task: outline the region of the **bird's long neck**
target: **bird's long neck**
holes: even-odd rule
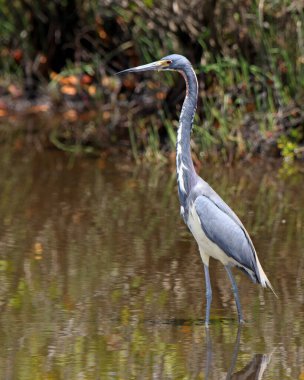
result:
[[[198,84],[195,72],[190,65],[180,72],[183,76],[186,82],[186,96],[183,104],[179,122],[176,147],[176,164],[179,195],[182,206],[185,202],[187,197],[195,183],[197,176],[194,167],[191,155],[191,147],[190,143],[192,126],[197,104],[198,90]]]

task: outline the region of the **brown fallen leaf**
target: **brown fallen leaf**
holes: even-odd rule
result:
[[[40,105],[35,105],[31,107],[30,107],[28,111],[31,113],[34,113],[45,112],[49,110],[49,105],[47,104],[38,104]]]
[[[15,62],[19,63],[23,57],[23,53],[21,49],[16,49],[14,50],[13,50],[11,54],[12,54],[12,56],[15,61]]]
[[[14,84],[10,84],[8,87],[8,90],[11,95],[16,98],[21,96],[22,94],[22,90],[15,85]]]
[[[97,160],[97,167],[101,170],[102,170],[106,168],[106,160],[102,158],[101,158]]]
[[[64,119],[69,121],[73,121],[77,120],[78,116],[77,111],[73,109],[71,109],[69,110],[65,112],[64,111],[63,117]]]
[[[247,103],[246,106],[246,111],[249,112],[254,112],[256,109],[256,107],[254,103]]]

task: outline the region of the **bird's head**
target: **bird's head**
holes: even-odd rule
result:
[[[118,74],[132,72],[155,71],[162,71],[166,70],[175,71],[180,71],[184,70],[187,66],[191,65],[187,58],[181,55],[176,54],[172,54],[165,57],[157,61],[148,64],[135,67],[124,70],[117,73]]]

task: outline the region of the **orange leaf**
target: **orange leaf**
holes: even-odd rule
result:
[[[36,242],[34,245],[34,249],[35,255],[41,255],[43,250],[43,247],[41,243],[40,242]]]
[[[40,63],[42,64],[46,64],[47,62],[47,57],[44,55],[40,55],[39,60]]]
[[[108,39],[108,35],[102,26],[99,26],[99,30],[98,31],[99,37],[103,40],[104,40]]]
[[[77,90],[74,86],[68,85],[63,85],[61,88],[61,92],[64,94],[68,95],[73,96],[77,94]]]
[[[164,92],[158,92],[157,91],[156,98],[160,100],[164,100],[166,97],[166,93]]]
[[[6,109],[0,109],[0,117],[8,116],[7,115],[8,113]]]
[[[102,85],[106,87],[109,87],[110,83],[110,78],[106,76],[104,76],[101,81]]]
[[[14,59],[17,63],[19,63],[23,57],[23,53],[21,49],[16,49],[12,51],[12,55]]]
[[[78,84],[79,82],[79,78],[77,76],[73,75],[65,77],[63,77],[58,81],[63,85],[70,85],[74,86]]]
[[[111,118],[111,113],[108,111],[104,111],[102,117],[104,121],[109,121]]]
[[[53,80],[57,80],[57,79],[59,75],[59,74],[53,71],[50,73],[50,78]]]
[[[91,84],[88,88],[88,93],[92,96],[94,96],[96,93],[96,86],[92,85]]]
[[[183,326],[181,326],[181,332],[183,332],[185,334],[190,334],[192,330],[191,326],[185,325]]]
[[[82,78],[81,76],[81,84],[91,84],[93,79],[92,78],[92,77],[86,74],[83,74]]]

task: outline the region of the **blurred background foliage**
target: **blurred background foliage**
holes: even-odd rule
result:
[[[303,107],[304,83],[304,5],[302,0],[236,0],[228,2],[221,0],[192,1],[146,0],[123,1],[109,0],[71,0],[47,2],[20,0],[0,0],[0,115],[6,123],[15,122],[16,113],[42,117],[44,125],[52,124],[46,129],[50,143],[61,149],[78,152],[113,146],[129,150],[135,158],[168,158],[175,147],[175,131],[184,93],[184,84],[177,75],[149,75],[117,78],[112,75],[120,69],[158,59],[172,52],[186,55],[195,66],[200,85],[200,97],[193,145],[196,156],[217,157],[229,161],[257,154],[268,156],[282,156],[288,161],[304,158],[304,111]],[[59,113],[61,120],[53,125],[50,116]]]

